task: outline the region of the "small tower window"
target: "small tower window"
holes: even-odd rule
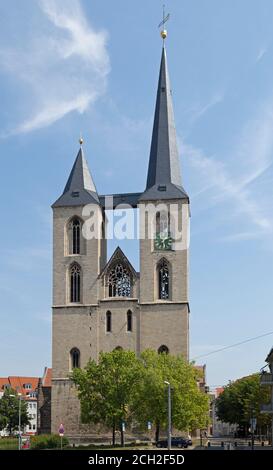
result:
[[[133,319],[132,312],[129,310],[127,313],[127,332],[132,332],[133,326]]]
[[[158,349],[158,354],[168,354],[169,352],[169,348],[165,345],[161,345]]]
[[[109,297],[131,297],[131,278],[130,274],[128,270],[125,266],[119,263],[114,266],[114,268],[110,271],[108,280],[109,286]]]
[[[169,236],[170,232],[170,213],[166,211],[156,212],[156,235],[165,236]]]
[[[78,368],[80,367],[80,352],[77,348],[73,348],[70,352],[71,365],[71,369]]]
[[[161,260],[158,266],[158,274],[159,294],[159,299],[166,300],[170,298],[170,284],[169,286],[170,281],[169,270],[167,262],[165,260]]]
[[[81,292],[81,269],[79,265],[77,264],[73,264],[70,269],[70,301],[71,303],[75,303],[80,302]]]
[[[155,231],[155,235],[154,246],[155,250],[172,250],[172,240],[170,226],[171,226],[170,221],[170,212],[167,210],[163,210],[156,213]]]
[[[111,332],[112,330],[112,315],[110,311],[107,311],[106,314],[106,332]]]

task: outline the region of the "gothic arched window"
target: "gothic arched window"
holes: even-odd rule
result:
[[[71,237],[71,246],[72,250],[71,254],[80,254],[81,250],[81,223],[79,219],[78,218],[74,218],[71,223],[72,236]]]
[[[112,330],[112,315],[110,311],[107,311],[106,314],[106,332],[111,332]]]
[[[128,309],[127,316],[127,332],[132,332],[133,326],[133,316],[131,311],[129,310]]]
[[[81,269],[79,265],[75,263],[71,266],[70,271],[70,302],[73,303],[80,302],[81,294]]]
[[[77,348],[73,348],[70,352],[71,368],[72,369],[81,367],[80,366],[80,352]]]
[[[161,260],[159,264],[157,269],[158,273],[158,279],[159,295],[159,299],[165,300],[170,298],[170,276],[168,264],[165,260]]]
[[[108,277],[109,291],[109,297],[131,297],[131,276],[129,271],[123,264],[119,263],[114,266],[110,272]]]
[[[161,345],[158,349],[158,354],[168,354],[169,352],[169,348],[165,345]]]

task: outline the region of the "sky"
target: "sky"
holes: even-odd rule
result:
[[[0,375],[41,375],[44,367],[51,365],[52,204],[60,196],[79,148],[78,139],[83,134],[85,153],[99,193],[141,192],[145,187],[158,74],[162,46],[158,28],[162,15],[162,1],[154,0],[133,2],[97,0],[8,0],[0,4],[0,109],[1,213],[0,247],[2,266],[0,277],[1,310]],[[273,161],[273,2],[253,0],[166,0],[166,12],[170,12],[166,45],[173,93],[175,116],[184,186],[191,198],[190,287],[190,357],[199,364],[207,363],[207,383],[213,388],[259,370],[273,343],[273,334],[205,357],[213,351],[273,331],[273,199],[272,195]],[[127,241],[120,244],[137,270],[139,266],[138,241]],[[112,241],[109,245],[109,256],[116,245]]]

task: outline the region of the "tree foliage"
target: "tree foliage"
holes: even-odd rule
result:
[[[81,404],[81,418],[84,423],[104,424],[108,427],[112,427],[113,433],[113,443],[115,440],[115,430],[119,428],[123,437],[122,422],[130,420],[130,405],[134,388],[138,382],[139,372],[139,364],[134,353],[130,351],[119,350],[115,350],[110,353],[101,353],[97,364],[94,360],[90,360],[85,369],[74,369],[72,377],[78,389],[78,394]]]
[[[10,389],[6,389],[3,396],[0,400],[0,430],[7,429],[10,435],[17,431],[18,431],[19,419],[19,402],[20,398],[14,390]],[[21,400],[21,424],[22,428],[28,424],[29,424],[29,419],[27,411],[27,403],[23,400]]]
[[[270,423],[270,418],[264,414],[260,414],[260,405],[268,403],[270,398],[269,392],[269,388],[260,385],[260,378],[259,374],[254,374],[249,376],[236,380],[225,387],[223,393],[217,398],[216,403],[217,414],[219,419],[224,422],[235,424],[244,427],[249,427],[251,417],[255,417],[257,420],[257,425],[262,426]]]
[[[163,382],[167,381],[171,384],[172,404],[172,421],[173,425],[177,430],[186,431],[206,427],[208,423],[208,397],[204,393],[200,392],[197,386],[197,379],[198,373],[194,366],[185,361],[182,357],[165,354],[158,354],[154,351],[150,350],[146,350],[141,356],[140,360],[142,364],[142,376],[137,390],[133,397],[133,402],[132,406],[134,414],[137,420],[143,427],[147,425],[148,420],[156,425],[156,441],[159,436],[159,428],[166,428],[168,416],[167,409],[167,385]]]
[[[200,392],[197,386],[197,372],[193,365],[189,364],[182,358],[147,350],[138,359],[134,352],[118,350],[108,353],[101,353],[98,364],[91,359],[84,369],[74,369],[72,378],[78,390],[78,394],[81,404],[81,413],[82,421],[86,423],[100,423],[112,428],[114,441],[115,428],[120,428],[123,421],[128,424],[133,420],[143,428],[147,428],[147,422],[151,421],[157,429],[157,435],[160,427],[166,428],[167,422],[167,388],[164,381],[170,381],[172,389],[172,417],[174,427],[179,430],[189,430],[207,426],[208,419],[208,398],[204,393]]]

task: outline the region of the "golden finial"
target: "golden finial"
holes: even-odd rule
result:
[[[80,146],[82,146],[84,142],[83,137],[82,139],[82,134],[79,139]]]
[[[159,27],[163,26],[164,28],[165,23],[169,20],[170,16],[170,14],[167,14],[165,17],[165,5],[163,5],[163,18],[161,22],[158,27]],[[163,43],[164,41],[167,37],[167,31],[166,29],[162,29],[160,33],[163,40]]]
[[[167,35],[167,30],[163,29],[165,30],[160,31],[162,32],[160,33],[163,40],[166,39]]]

